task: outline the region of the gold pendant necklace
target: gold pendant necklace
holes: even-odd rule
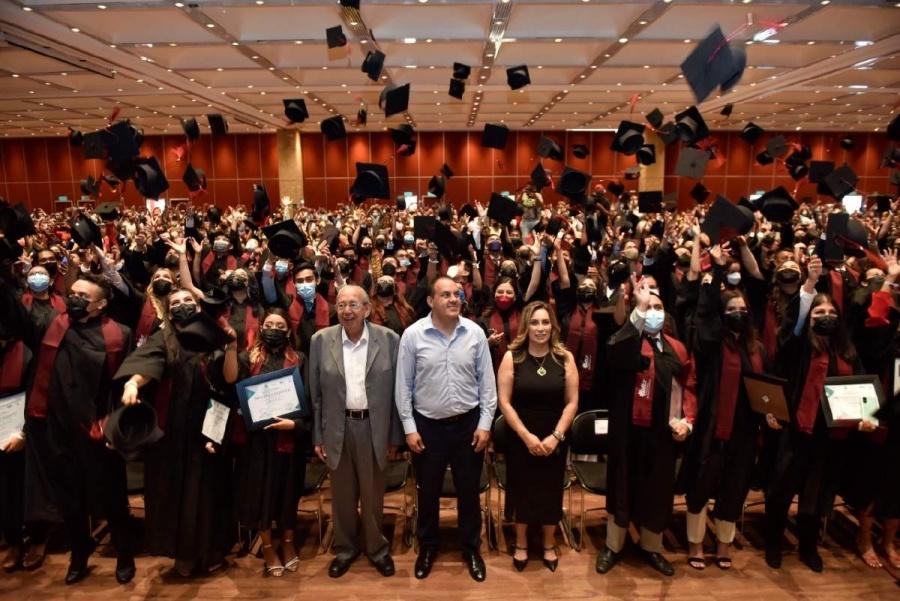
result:
[[[546,361],[546,357],[550,354],[549,353],[545,354],[537,370],[536,371],[537,374],[542,377],[546,375],[547,371],[544,367],[544,362]],[[536,363],[537,362],[537,358],[534,358]]]

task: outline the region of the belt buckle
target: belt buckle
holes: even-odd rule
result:
[[[349,418],[352,419],[359,420],[364,418],[364,414],[363,410],[349,410],[348,415]]]

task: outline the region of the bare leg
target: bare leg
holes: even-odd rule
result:
[[[521,523],[515,523],[516,538],[515,547],[513,556],[515,560],[524,561],[528,559],[527,540],[527,524]]]
[[[267,571],[280,569],[283,572],[283,567],[277,553],[276,552],[271,543],[271,529],[260,531],[260,538],[262,542],[262,548],[265,565]]]
[[[558,559],[558,554],[556,548],[556,540],[555,536],[556,532],[556,525],[545,525],[542,527],[543,541],[543,558],[548,561],[553,561]]]
[[[884,539],[883,546],[885,554],[893,567],[900,570],[900,554],[897,550],[894,543],[900,523],[900,519],[894,518],[885,520],[884,526]]]
[[[874,518],[871,512],[872,505],[862,510],[858,516],[860,525],[856,542],[859,555],[868,566],[874,568],[881,568],[882,566],[877,554],[873,548],[871,535]]]

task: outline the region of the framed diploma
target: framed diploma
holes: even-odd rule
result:
[[[0,442],[5,442],[12,434],[21,432],[24,426],[25,420],[25,399],[26,395],[24,391],[6,396],[0,398]]]
[[[861,375],[859,376],[833,377],[826,379],[822,399],[822,406],[827,426],[832,427],[854,426],[863,419],[878,423],[874,414],[884,402],[884,396],[880,381],[877,375]]]
[[[248,430],[252,431],[261,429],[274,422],[276,416],[288,419],[308,416],[312,411],[305,397],[303,384],[297,367],[279,370],[245,379],[237,383],[236,387],[243,417]]]

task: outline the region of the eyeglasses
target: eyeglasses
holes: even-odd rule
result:
[[[363,307],[363,303],[355,301],[349,302],[341,302],[336,305],[337,310],[341,311],[348,308],[352,310],[352,311],[356,311]]]

